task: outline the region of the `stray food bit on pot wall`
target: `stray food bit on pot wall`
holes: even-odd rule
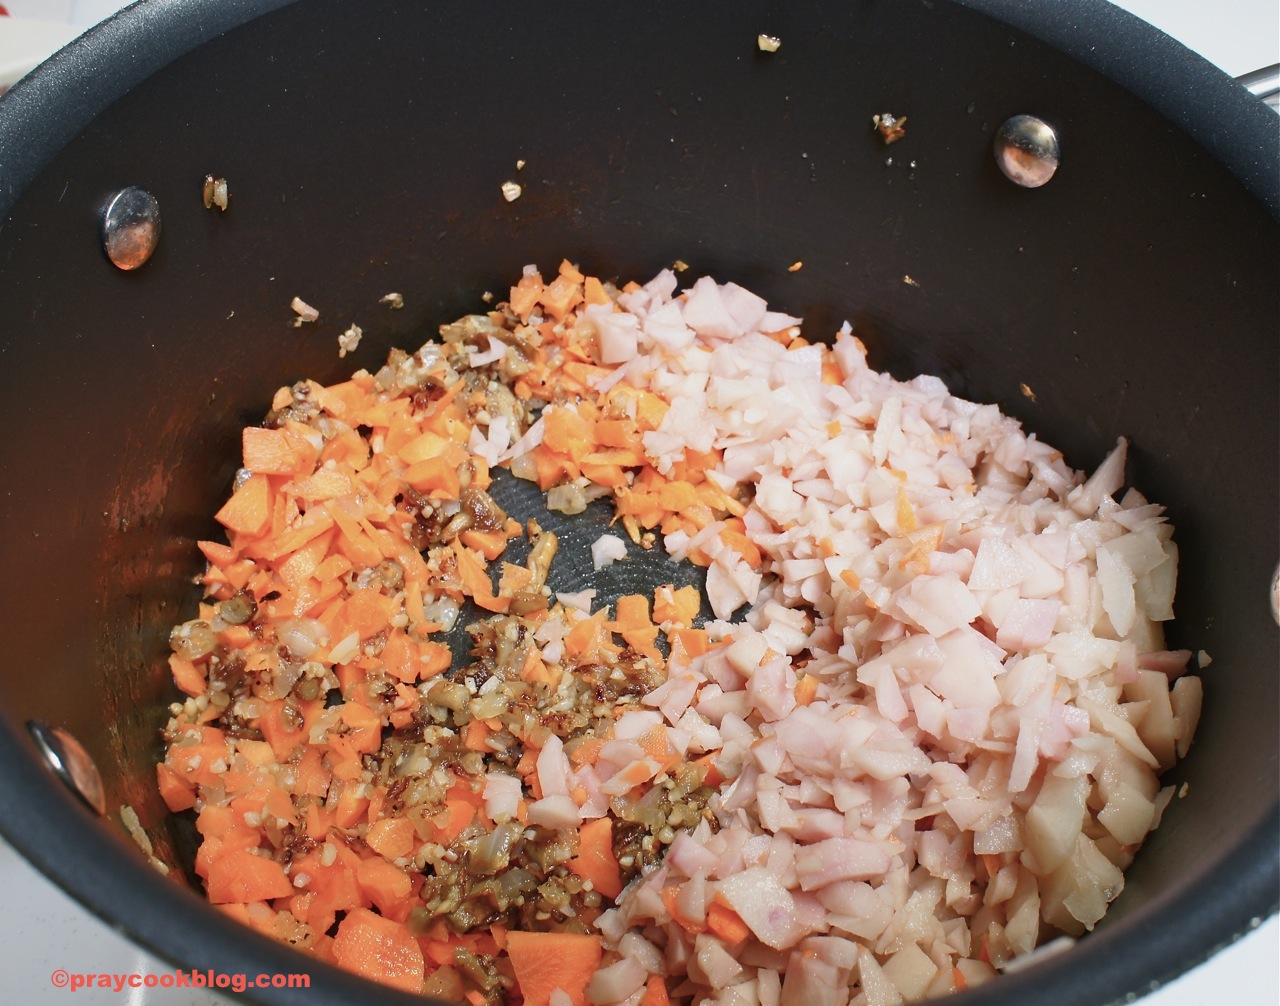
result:
[[[907,120],[906,116],[896,117],[890,113],[883,113],[872,116],[873,126],[880,134],[885,144],[890,145],[905,136],[905,125]]]
[[[300,327],[304,323],[313,323],[317,321],[319,316],[319,311],[296,295],[291,302],[291,309],[295,312],[296,316],[293,320],[294,327]]]
[[[229,190],[227,180],[223,178],[216,178],[211,174],[205,177],[202,192],[203,204],[206,209],[210,209],[216,206],[222,211],[226,211],[229,205]]]
[[[354,352],[358,347],[364,333],[360,326],[353,324],[338,337],[339,353],[339,358],[344,358],[350,352]]]
[[[439,339],[328,388],[307,380],[278,391],[264,425],[243,430],[243,468],[218,516],[228,541],[203,541],[205,598],[196,617],[172,630],[170,668],[187,701],[172,708],[158,788],[172,811],[193,811],[202,842],[194,865],[214,905],[247,924],[360,975],[446,1000],[516,1006],[727,1001],[789,1004],[915,1001],[985,982],[1048,936],[1089,931],[1124,887],[1123,872],[1173,794],[1157,779],[1191,743],[1202,695],[1186,651],[1166,651],[1160,623],[1171,618],[1177,553],[1161,508],[1125,486],[1125,441],[1088,478],[995,407],[957,399],[933,376],[901,382],[868,367],[865,348],[846,324],[828,347],[800,337],[798,322],[740,286],[703,277],[680,293],[672,271],[619,289],[564,263],[550,280],[528,266],[502,305],[442,326]],[[594,590],[556,594],[557,536],[497,503],[487,490],[498,467],[535,483],[566,514],[608,497],[621,535],[706,568],[706,588],[664,586],[597,605]],[[462,619],[473,642],[460,667],[442,639]],[[626,556],[625,541],[610,534],[591,547],[600,565]],[[513,540],[528,540],[526,561],[503,559]]]

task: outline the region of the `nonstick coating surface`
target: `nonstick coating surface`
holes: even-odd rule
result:
[[[425,337],[536,262],[549,271],[566,255],[598,275],[644,278],[674,260],[761,292],[775,308],[805,315],[807,335],[826,338],[848,317],[870,348],[872,363],[901,377],[934,372],[965,398],[996,401],[1083,467],[1095,466],[1120,433],[1133,440],[1132,481],[1169,507],[1183,553],[1178,616],[1170,642],[1213,654],[1199,742],[1172,780],[1189,785],[1128,874],[1128,889],[1101,930],[1073,952],[954,1002],[1105,1004],[1188,968],[1276,904],[1277,632],[1265,596],[1277,556],[1277,398],[1275,177],[1255,156],[1266,128],[1228,83],[1117,11],[1090,2],[1038,19],[1029,5],[991,4],[1020,28],[948,2],[658,4],[644,9],[586,2],[500,7],[311,1],[232,27],[267,4],[147,3],[105,26],[3,100],[0,175],[7,213],[0,231],[0,476],[5,565],[0,604],[12,627],[0,678],[0,826],[19,849],[92,908],[168,959],[233,972],[296,970],[297,958],[228,922],[190,892],[151,873],[117,830],[92,820],[36,763],[22,724],[33,717],[66,726],[98,759],[113,807],[130,802],[176,864],[184,836],[165,825],[150,773],[170,691],[163,665],[167,629],[194,604],[195,540],[217,532],[208,515],[231,483],[240,426],[260,419],[275,388],[305,375],[328,381]],[[150,188],[166,213],[160,251],[140,272],[124,275],[105,263],[97,244],[96,215],[106,196],[128,183]],[[996,171],[989,138],[1004,117],[1027,110],[1057,125],[1064,141],[1064,167],[1044,190],[1016,190]],[[359,1001],[361,982],[310,964],[315,1002]],[[230,179],[233,207],[225,216],[202,208],[199,184],[209,171]],[[908,114],[908,137],[886,149],[869,129],[871,114]],[[354,321],[367,332],[359,353],[339,363],[335,336]],[[291,328],[294,294],[321,308],[316,326]],[[508,205],[498,191],[520,158],[525,195]],[[776,55],[755,51],[760,30],[784,39]],[[1179,127],[1205,137],[1242,182]],[[391,289],[405,294],[403,312],[377,303]],[[1116,74],[1166,114],[1095,71]]]

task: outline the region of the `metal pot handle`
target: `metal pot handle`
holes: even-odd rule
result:
[[[1256,96],[1266,103],[1274,110],[1280,113],[1280,64],[1274,64],[1268,67],[1262,68],[1236,78],[1238,82]]]

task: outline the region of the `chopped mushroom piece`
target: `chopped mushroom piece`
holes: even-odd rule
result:
[[[229,190],[227,180],[223,178],[216,178],[211,174],[205,177],[202,191],[203,203],[206,210],[216,206],[223,211],[227,210],[229,203]]]
[[[338,337],[339,351],[339,357],[344,358],[348,352],[352,352],[357,348],[361,340],[363,332],[359,325],[352,324],[347,330]]]
[[[886,145],[894,143],[905,135],[905,124],[907,120],[906,116],[898,118],[888,112],[872,116],[873,127],[878,130]]]

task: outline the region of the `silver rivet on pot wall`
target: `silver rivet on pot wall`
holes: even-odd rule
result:
[[[994,143],[996,160],[1002,171],[1011,180],[1022,187],[1039,187],[1048,182],[1057,170],[1060,159],[1060,146],[1055,130],[1042,120],[1031,115],[1015,115],[1004,122],[997,131]]]
[[[1280,565],[1277,565],[1277,569],[1273,575],[1270,598],[1272,614],[1275,621],[1280,625]]]
[[[105,792],[98,769],[82,745],[64,729],[50,726],[40,721],[33,720],[28,722],[28,728],[46,763],[58,778],[71,789],[99,814],[105,814],[106,806]]]
[[[109,202],[104,212],[102,226],[102,238],[104,250],[111,261],[122,270],[133,270],[144,264],[154,252],[160,236],[161,224],[159,204],[153,195],[140,187],[132,186],[121,190]]]

